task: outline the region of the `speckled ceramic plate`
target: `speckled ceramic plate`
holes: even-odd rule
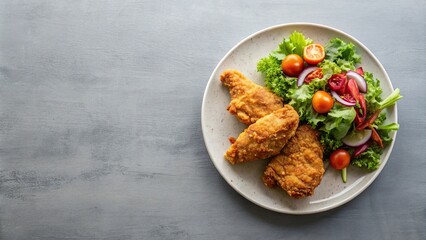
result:
[[[323,25],[307,23],[293,23],[270,27],[253,34],[240,42],[228,52],[215,68],[208,82],[204,95],[202,107],[202,129],[207,150],[215,166],[226,182],[247,199],[260,206],[278,212],[294,214],[305,214],[321,212],[335,208],[353,199],[369,186],[376,178],[385,166],[393,147],[393,143],[385,149],[381,159],[382,163],[379,169],[370,173],[354,167],[348,167],[348,180],[346,184],[341,181],[340,172],[327,168],[321,184],[317,187],[313,196],[298,200],[290,198],[283,190],[266,188],[260,180],[267,161],[263,160],[231,166],[223,157],[230,144],[228,140],[229,136],[237,137],[246,127],[225,110],[230,101],[229,91],[223,86],[218,78],[223,71],[230,68],[239,70],[254,82],[264,86],[262,75],[256,71],[256,64],[260,58],[267,56],[271,51],[275,50],[284,37],[288,37],[293,31],[297,30],[318,43],[326,44],[331,38],[338,37],[346,41],[352,42],[357,47],[357,51],[362,57],[362,67],[381,80],[384,96],[389,95],[393,90],[391,82],[383,66],[368,48],[351,36],[339,30]],[[388,122],[397,122],[397,110],[395,106],[387,110]],[[395,139],[397,132],[393,132],[391,137]]]

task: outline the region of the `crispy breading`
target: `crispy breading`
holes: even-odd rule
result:
[[[300,152],[305,148],[310,149],[316,153],[322,160],[323,156],[323,146],[319,141],[320,133],[307,124],[298,126],[296,133],[289,142],[282,150],[283,154],[289,155]]]
[[[319,132],[306,125],[301,125],[297,130],[294,136],[288,142],[280,154],[272,158],[267,166],[263,176],[263,181],[266,186],[271,187],[278,185],[288,193],[291,197],[300,198],[310,196],[314,193],[314,190],[320,183],[325,170],[323,164],[323,147],[319,141]]]
[[[246,78],[242,73],[236,70],[226,70],[221,74],[220,79],[224,86],[228,86],[231,97],[231,101],[227,108],[230,113],[234,115],[242,122],[247,125],[254,123],[259,119],[273,112],[274,111],[283,107],[283,100],[266,88],[259,85]]]
[[[241,133],[235,141],[229,148],[225,154],[225,159],[229,161],[231,164],[240,163],[268,158],[277,154],[278,154],[287,142],[294,134],[297,128],[299,121],[298,113],[289,105],[285,105],[285,106],[262,118],[251,125]]]

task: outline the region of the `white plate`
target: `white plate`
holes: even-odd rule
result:
[[[215,166],[224,179],[238,192],[252,202],[267,209],[279,212],[293,214],[305,214],[321,212],[335,208],[349,201],[358,195],[370,185],[380,173],[384,167],[389,157],[395,141],[396,131],[390,135],[395,140],[385,150],[381,158],[382,163],[379,169],[370,173],[358,168],[350,166],[348,170],[348,180],[346,184],[341,181],[340,172],[331,169],[327,169],[320,185],[316,189],[313,196],[303,199],[292,199],[281,189],[270,189],[264,186],[261,179],[267,161],[257,161],[231,166],[224,158],[224,154],[230,145],[227,137],[232,136],[237,137],[246,127],[232,115],[227,112],[226,108],[230,101],[229,91],[223,86],[218,78],[223,71],[230,68],[239,70],[254,82],[264,86],[262,75],[256,71],[256,65],[259,59],[268,55],[271,51],[276,49],[284,37],[288,37],[293,31],[297,30],[318,43],[326,44],[331,38],[338,37],[355,45],[362,58],[361,65],[365,71],[372,72],[376,78],[380,78],[384,96],[389,95],[394,89],[384,68],[374,55],[360,42],[351,36],[339,30],[323,25],[308,23],[293,23],[270,27],[253,34],[240,42],[228,52],[215,68],[206,87],[203,99],[201,120],[204,139],[208,152]],[[395,106],[387,110],[388,117],[387,122],[397,122],[397,108]]]

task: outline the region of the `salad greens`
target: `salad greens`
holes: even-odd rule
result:
[[[331,39],[325,46],[325,59],[317,65],[322,70],[322,77],[313,80],[298,87],[297,84],[298,78],[284,76],[280,62],[289,54],[297,54],[302,57],[304,47],[314,42],[300,33],[295,31],[280,43],[277,50],[273,51],[267,56],[259,60],[257,64],[257,70],[264,74],[264,80],[266,87],[282,98],[298,112],[300,118],[300,122],[309,124],[321,132],[321,143],[325,146],[324,156],[328,157],[331,152],[339,148],[346,148],[341,139],[349,133],[357,130],[356,120],[357,114],[365,115],[368,124],[362,127],[368,127],[378,134],[384,148],[393,140],[389,136],[390,131],[398,130],[400,126],[396,123],[384,125],[386,114],[379,111],[392,105],[402,97],[398,88],[388,97],[383,101],[381,97],[382,91],[380,87],[380,81],[369,72],[363,72],[363,76],[367,85],[368,90],[364,95],[367,110],[363,114],[358,102],[355,107],[347,106],[335,102],[331,110],[325,114],[319,114],[312,108],[312,98],[315,92],[321,90],[330,92],[327,83],[332,75],[344,73],[350,70],[355,71],[357,64],[361,63],[361,57],[357,53],[354,44],[345,42],[338,38]],[[350,161],[352,165],[375,171],[380,166],[380,156],[384,149],[374,141],[370,141],[369,147]],[[350,149],[351,153],[355,149]]]
[[[257,67],[258,71],[263,72],[265,77],[264,80],[267,88],[271,89],[275,93],[279,96],[283,97],[285,99],[289,99],[289,92],[298,88],[296,84],[297,78],[289,78],[284,76],[281,67],[280,60],[275,57],[271,55],[269,57],[263,58],[258,62]]]
[[[365,168],[368,170],[372,171],[377,169],[380,165],[380,156],[382,153],[382,149],[377,146],[375,146],[369,148],[358,156],[352,160],[351,164],[358,167]]]
[[[355,46],[351,43],[347,43],[342,40],[338,38],[334,38],[329,41],[325,46],[326,54],[326,59],[337,64],[341,69],[346,71],[355,69],[355,64],[360,63],[362,58],[357,54],[355,50]]]
[[[280,45],[279,43],[279,48],[275,51],[271,53],[271,55],[279,60],[280,60],[284,59],[286,55],[293,54],[293,53],[298,55],[301,56],[303,55],[303,51],[305,46],[313,43],[312,39],[307,38],[302,34],[298,32],[294,32],[294,33],[290,35],[288,39],[284,38],[282,43]]]
[[[378,79],[374,78],[372,74],[368,72],[364,72],[364,78],[367,83],[368,92],[365,94],[365,98],[367,105],[367,110],[369,110],[369,113],[375,112],[373,110],[377,110],[382,99],[381,98],[382,90],[380,86],[380,82]]]

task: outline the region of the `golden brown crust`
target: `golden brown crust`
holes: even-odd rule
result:
[[[320,183],[325,170],[323,164],[323,148],[319,140],[319,133],[307,125],[302,125],[297,130],[293,138],[288,141],[287,145],[283,148],[282,153],[272,158],[272,159],[267,166],[262,179],[265,185],[269,187],[279,186],[287,192],[291,197],[300,198],[310,196],[314,193],[314,190]]]
[[[231,97],[231,101],[227,108],[230,113],[234,115],[242,122],[247,125],[254,123],[261,118],[273,112],[274,111],[283,107],[283,100],[266,88],[256,84],[247,78],[240,72],[236,70],[226,70],[221,74],[220,79],[223,84],[228,87]]]
[[[287,142],[294,134],[297,128],[299,121],[299,117],[296,111],[289,105],[285,105],[283,108],[279,109],[268,115],[260,119],[255,123],[251,125],[245,130],[244,130],[230,147],[225,154],[225,159],[229,161],[232,164],[269,158],[270,157],[278,154]]]
[[[290,155],[299,152],[304,148],[310,149],[316,153],[322,160],[323,156],[323,146],[319,141],[320,135],[319,131],[316,130],[306,124],[299,126],[296,131],[296,134],[289,140],[289,144],[285,146],[282,150],[283,154]]]

